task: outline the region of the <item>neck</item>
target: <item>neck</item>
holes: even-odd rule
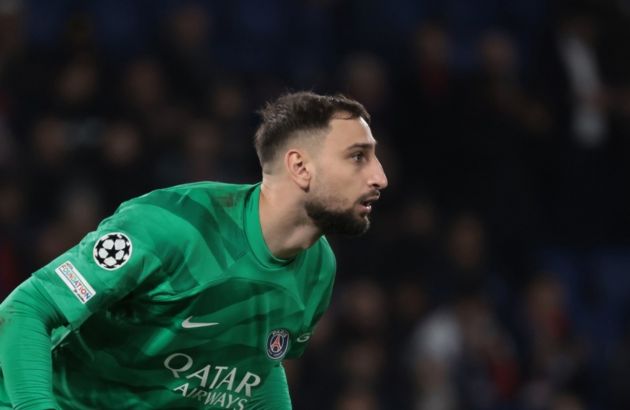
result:
[[[313,224],[306,214],[297,189],[286,182],[274,180],[265,174],[260,191],[259,212],[262,231],[266,245],[275,257],[286,259],[292,258],[300,252],[308,248],[318,240],[322,234]]]

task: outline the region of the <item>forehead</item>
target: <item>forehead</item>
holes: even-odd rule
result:
[[[324,146],[331,149],[344,149],[355,144],[366,144],[375,145],[376,143],[369,126],[364,119],[359,117],[350,119],[334,118],[330,121],[330,130],[326,136]]]

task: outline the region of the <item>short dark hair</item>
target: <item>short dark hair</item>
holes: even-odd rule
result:
[[[320,95],[307,91],[302,91],[285,94],[273,101],[268,102],[259,112],[262,118],[262,122],[255,133],[255,148],[262,167],[274,159],[279,148],[296,135],[297,131],[314,131],[326,129],[335,114],[342,113],[348,113],[348,119],[363,118],[368,124],[371,117],[362,104],[343,95]]]

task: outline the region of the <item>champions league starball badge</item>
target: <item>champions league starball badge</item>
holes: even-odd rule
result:
[[[267,341],[267,353],[268,357],[274,360],[279,360],[283,358],[286,354],[288,350],[289,344],[289,332],[285,329],[278,329],[270,331]]]
[[[111,233],[103,236],[95,243],[93,254],[95,262],[101,267],[107,270],[114,270],[123,266],[130,258],[132,251],[132,244],[129,238],[124,233]]]

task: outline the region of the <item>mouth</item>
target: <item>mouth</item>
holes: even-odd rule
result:
[[[360,201],[359,204],[363,209],[364,212],[369,213],[371,212],[372,208],[372,204],[378,200],[380,196],[381,195],[374,195],[369,197],[368,197]]]

